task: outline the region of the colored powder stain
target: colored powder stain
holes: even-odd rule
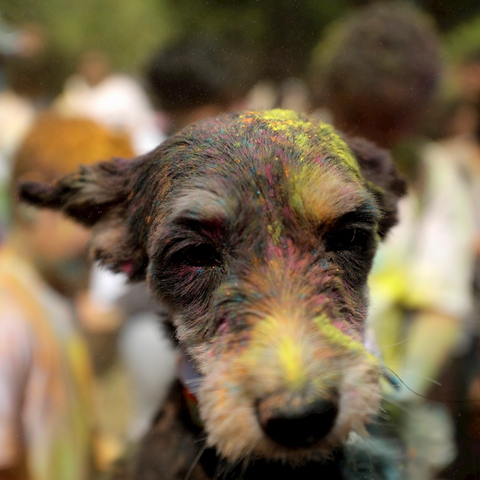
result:
[[[360,203],[365,202],[366,196],[364,189],[358,187],[356,181],[349,181],[344,174],[334,167],[322,170],[315,168],[315,166],[310,164],[298,168],[291,184],[292,209],[298,214],[324,221],[329,221],[347,211],[352,209]],[[342,199],[341,203],[338,198]],[[322,188],[318,187],[322,184]]]
[[[271,317],[267,317],[259,323],[252,333],[252,337],[253,341],[252,346],[246,354],[246,360],[251,362],[258,363],[260,359],[267,359],[276,358],[280,367],[282,368],[285,380],[289,387],[296,388],[300,387],[307,382],[305,371],[305,363],[303,357],[303,347],[295,334],[296,326],[291,324],[287,321]]]
[[[274,185],[271,165],[266,165],[265,168],[265,174],[267,178],[269,185],[272,186]]]
[[[366,354],[367,352],[362,343],[345,334],[338,328],[332,324],[326,315],[322,315],[314,319],[315,324],[318,326],[323,336],[332,344],[347,349],[353,353],[360,354]]]
[[[293,386],[301,385],[305,381],[304,370],[304,364],[302,354],[302,349],[300,345],[286,335],[280,341],[277,350],[279,360],[284,370],[286,380]]]
[[[291,201],[293,210],[299,215],[305,214],[304,213],[304,207],[302,198],[298,191],[294,191],[293,195],[291,197]]]
[[[303,150],[305,150],[310,147],[311,143],[311,141],[307,135],[305,134],[300,134],[295,137],[295,143]],[[303,162],[303,157],[299,160]]]
[[[346,334],[349,333],[347,332],[352,330],[350,329],[349,329],[346,323],[342,321],[335,321],[331,323],[342,332]]]
[[[316,144],[323,147],[330,152],[331,156],[341,159],[341,163],[347,166],[354,174],[359,175],[359,168],[355,159],[344,141],[338,136],[330,125],[319,122],[313,122],[303,119],[295,112],[287,110],[275,109],[269,111],[259,112],[254,115],[266,122],[270,130],[282,135],[304,151],[310,150]],[[240,119],[244,121],[252,115],[252,112],[248,112],[240,116]],[[310,134],[309,136],[307,132],[314,134],[314,140]],[[272,141],[277,139],[272,136]]]
[[[267,227],[269,234],[273,241],[274,245],[279,246],[281,238],[281,225],[279,221],[275,221],[273,225],[268,225]]]

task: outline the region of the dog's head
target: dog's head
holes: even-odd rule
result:
[[[53,186],[25,182],[20,189],[22,199],[40,206],[60,209],[84,224],[93,226],[92,252],[95,258],[114,271],[126,271],[132,280],[146,279],[153,295],[170,306],[178,339],[204,377],[199,394],[199,406],[209,443],[232,462],[257,456],[297,461],[323,457],[346,439],[351,431],[362,432],[367,419],[378,410],[380,363],[364,348],[362,328],[367,312],[366,282],[377,244],[396,220],[396,201],[404,190],[403,181],[397,177],[389,155],[366,141],[342,138],[328,125],[288,111],[275,110],[222,116],[189,126],[149,154],[133,161],[115,160],[83,168],[79,174],[65,177]]]

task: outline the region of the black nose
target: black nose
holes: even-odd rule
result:
[[[292,448],[312,447],[322,439],[331,431],[338,413],[338,407],[333,401],[327,400],[319,400],[313,403],[305,405],[300,408],[291,409],[287,407],[273,410],[270,415],[258,414],[259,421],[262,428],[267,435],[278,444]]]

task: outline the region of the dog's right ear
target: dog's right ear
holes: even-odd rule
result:
[[[132,280],[142,280],[145,273],[147,259],[144,247],[140,243],[137,233],[129,227],[127,216],[128,208],[133,195],[133,187],[136,178],[144,162],[145,156],[133,160],[117,159],[81,167],[79,172],[61,177],[51,185],[28,181],[19,182],[18,190],[19,200],[41,208],[49,208],[61,211],[78,222],[93,228],[90,250],[93,258],[112,270],[126,272]]]
[[[362,174],[366,180],[377,200],[382,213],[382,217],[379,226],[379,234],[381,238],[384,238],[390,229],[397,223],[398,217],[397,205],[399,200],[407,191],[407,185],[405,179],[400,175],[395,166],[393,159],[388,151],[365,139],[360,137],[350,137],[344,134],[342,136],[355,156]]]

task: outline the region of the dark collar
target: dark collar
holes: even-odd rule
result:
[[[204,428],[199,414],[198,401],[198,392],[201,386],[204,377],[197,370],[184,351],[180,349],[179,352],[179,356],[177,362],[177,376],[180,382],[187,406],[190,413],[191,419],[196,426],[200,428]]]

